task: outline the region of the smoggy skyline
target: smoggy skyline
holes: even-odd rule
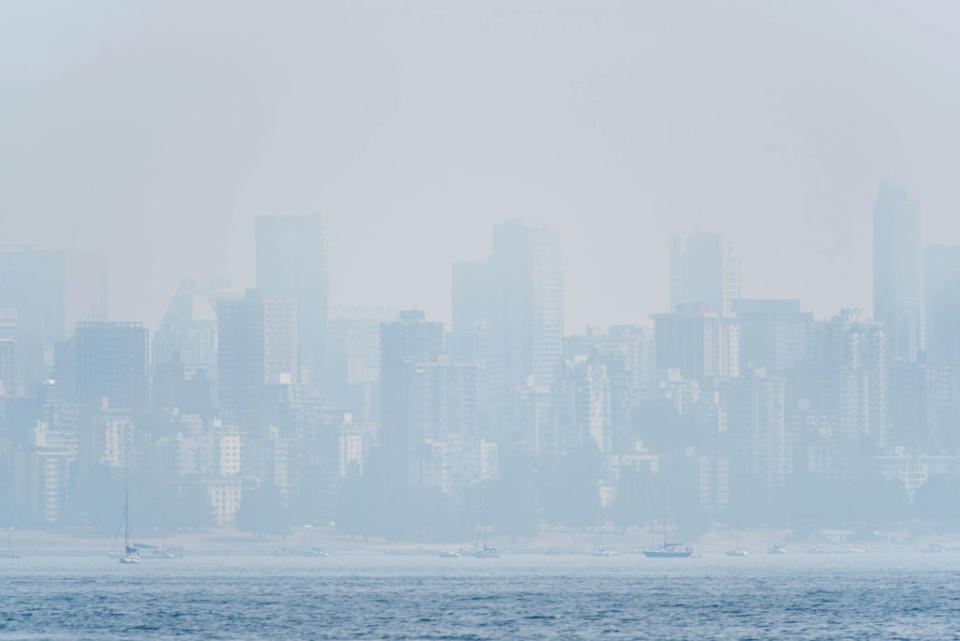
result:
[[[327,236],[332,306],[375,305],[424,308],[429,317],[450,321],[450,263],[489,255],[492,225],[513,217],[552,228],[563,252],[567,331],[611,323],[640,322],[668,307],[668,237],[694,227],[727,232],[741,257],[743,297],[797,298],[821,317],[850,304],[871,310],[872,209],[880,179],[889,177],[909,191],[923,223],[924,242],[960,243],[953,156],[960,140],[955,122],[960,105],[958,7],[949,3],[774,6],[758,3],[650,8],[615,2],[507,3],[452,7],[430,1],[413,6],[289,3],[284,11],[236,4],[53,3],[40,7],[24,2],[5,5],[0,27],[0,217],[6,234],[0,242],[102,249],[110,255],[110,316],[156,325],[181,279],[194,275],[204,283],[228,273],[239,287],[253,286],[255,215],[322,213]]]

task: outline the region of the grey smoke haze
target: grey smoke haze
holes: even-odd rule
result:
[[[728,230],[743,259],[744,296],[796,297],[821,316],[851,302],[870,310],[871,210],[879,178],[890,175],[910,190],[924,221],[926,240],[960,242],[955,158],[960,142],[960,5],[950,2],[751,3],[527,2],[312,2],[270,3],[116,2],[5,2],[0,10],[0,218],[7,242],[108,249],[111,259],[111,317],[156,323],[182,277],[232,274],[239,286],[253,282],[253,217],[259,213],[324,213],[331,257],[331,303],[420,306],[433,318],[449,319],[450,262],[487,256],[492,223],[515,216],[553,227],[565,252],[567,327],[640,320],[667,306],[667,237],[700,221],[705,229]]]

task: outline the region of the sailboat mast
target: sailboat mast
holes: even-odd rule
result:
[[[666,549],[666,490],[664,486],[663,495],[662,505],[661,524],[661,533],[662,547]]]
[[[128,498],[129,490],[129,486],[127,481],[124,486],[123,505],[123,521],[124,543],[124,553],[126,554],[129,549],[128,534],[129,496]]]
[[[487,512],[485,505],[481,510],[481,519],[479,527],[479,533],[481,540],[482,549],[486,549],[488,545],[487,542],[487,534],[486,530]]]

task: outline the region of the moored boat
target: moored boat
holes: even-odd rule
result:
[[[141,554],[138,548],[129,544],[129,484],[127,483],[124,488],[123,499],[123,519],[122,523],[124,543],[124,551],[119,555],[119,564],[138,564],[141,560]]]
[[[693,552],[692,548],[684,544],[678,543],[665,542],[659,549],[644,549],[643,554],[649,558],[686,558],[692,556]]]

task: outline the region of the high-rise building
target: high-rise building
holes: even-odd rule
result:
[[[265,385],[289,385],[298,383],[297,337],[298,333],[296,304],[293,300],[267,297],[257,290],[248,290],[243,298],[223,298],[218,303],[218,383],[220,403],[225,410],[235,413],[235,418],[246,416],[246,421],[251,420],[250,412],[255,409],[263,398]]]
[[[301,522],[314,523],[328,523],[334,518],[341,464],[341,435],[350,428],[351,417],[340,410],[331,408],[309,386],[284,387],[279,395],[266,441],[273,441],[272,446],[265,444],[263,439],[250,445],[253,462],[252,473],[275,484],[292,515]],[[272,451],[272,455],[266,461],[262,455]]]
[[[958,411],[958,391],[956,366],[933,363],[904,363],[890,369],[888,380],[890,390],[888,408],[890,428],[888,443],[897,447],[904,447],[909,451],[925,451],[929,452],[948,451],[956,446],[953,431],[957,425]]]
[[[662,378],[670,370],[678,370],[686,378],[697,380],[708,378],[734,378],[739,376],[739,329],[736,317],[731,314],[722,314],[710,311],[707,304],[680,306],[675,312],[652,315],[655,325],[654,334],[657,370]]]
[[[453,357],[469,360],[482,360],[485,355],[485,342],[488,321],[496,304],[497,290],[489,262],[454,262],[452,269],[452,330],[450,350]]]
[[[922,270],[920,220],[906,191],[885,180],[880,185],[873,213],[873,288],[874,320],[883,323],[886,331],[887,349],[891,361],[915,362],[922,345],[921,301],[922,297]]]
[[[216,382],[217,336],[216,312],[212,302],[194,279],[186,279],[181,283],[164,316],[160,328],[154,335],[152,345],[152,378],[153,408],[177,408],[184,413],[207,415],[211,413],[214,387]]]
[[[886,442],[888,417],[886,345],[885,329],[882,323],[863,320],[856,310],[841,310],[833,319],[815,324],[814,357],[825,403],[833,417],[837,438],[867,451],[871,448],[882,448]]]
[[[0,339],[10,340],[16,342],[19,332],[19,316],[16,308],[9,307],[7,308],[0,308]]]
[[[933,245],[926,248],[924,254],[925,345],[928,361],[945,364],[960,365],[960,246]]]
[[[0,382],[1,386],[0,394],[15,394],[17,383],[17,356],[18,316],[16,308],[0,308]]]
[[[768,378],[761,372],[756,372],[737,380],[724,382],[721,386],[721,404],[725,410],[727,431],[725,437],[734,475],[746,476],[762,484],[763,492],[768,505],[773,505],[778,491],[787,475],[787,460],[785,446],[784,380],[774,377]]]
[[[571,453],[589,443],[606,458],[613,453],[614,441],[613,437],[611,384],[606,364],[599,358],[578,356],[563,363],[554,381],[551,408],[552,420],[542,446],[544,454],[556,455]]]
[[[443,328],[441,323],[427,321],[424,313],[419,310],[401,311],[397,322],[382,324],[380,340],[381,404],[381,420],[379,442],[392,466],[392,471],[404,479],[409,478],[410,466],[420,430],[421,413],[417,371],[420,363],[436,361],[443,349]]]
[[[732,245],[723,234],[697,231],[688,235],[672,237],[670,245],[670,288],[671,310],[675,311],[682,306],[705,305],[709,311],[720,313],[730,313],[732,301],[740,297],[740,261]]]
[[[477,363],[460,360],[453,361],[446,355],[440,355],[435,361],[419,363],[416,369],[417,418],[415,430],[416,449],[414,481],[421,485],[434,486],[446,492],[460,493],[469,485],[480,480],[481,449],[480,444],[478,404],[479,386],[479,367]],[[438,452],[442,453],[443,467],[449,466],[442,475],[443,483],[436,483],[436,476],[431,473]]]
[[[97,252],[26,250],[0,252],[0,307],[16,309],[19,316],[17,346],[21,382],[27,384],[46,380],[52,371],[55,345],[71,337],[78,322],[85,321],[106,321],[108,313],[107,284],[107,259],[105,254]]]
[[[92,406],[100,406],[105,397],[110,408],[122,408],[137,412],[145,411],[147,400],[147,331],[140,322],[80,322],[77,327],[74,352],[76,393],[79,400]]]
[[[0,395],[10,395],[16,392],[17,381],[16,372],[17,367],[16,358],[16,343],[12,339],[0,338]]]
[[[420,437],[441,441],[447,441],[455,434],[461,437],[473,439],[478,438],[478,417],[477,413],[478,385],[478,367],[476,363],[464,361],[453,361],[445,355],[441,355],[436,360],[420,363],[417,368],[418,385],[421,399],[420,406]]]
[[[631,388],[637,390],[654,383],[656,376],[655,342],[652,327],[629,325],[614,325],[609,328],[608,334],[599,338],[597,342],[598,353],[615,359],[620,362],[628,375]]]
[[[789,300],[772,300],[738,299],[732,305],[739,327],[740,363],[743,368],[763,369],[771,373],[787,371],[811,358],[814,322],[812,313],[801,311],[799,301]]]
[[[215,370],[216,360],[216,311],[214,305],[194,278],[183,280],[169,305],[153,340],[152,361],[158,363],[181,362],[207,366],[212,376]]]
[[[328,375],[322,391],[325,400],[333,406],[351,411],[358,425],[375,423],[379,416],[380,355],[380,342],[381,324],[397,321],[399,311],[387,308],[341,308],[332,313],[328,328],[326,367]]]
[[[256,287],[267,297],[278,299],[290,299],[296,301],[299,339],[300,362],[303,372],[302,382],[319,385],[325,373],[324,352],[326,348],[328,313],[328,276],[324,233],[321,217],[315,214],[306,216],[260,216],[255,221],[256,244]]]
[[[505,434],[524,432],[509,424],[518,414],[515,406],[520,388],[531,387],[549,390],[563,353],[563,272],[560,252],[553,234],[548,229],[529,227],[516,219],[494,226],[493,251],[489,261],[482,263],[461,263],[454,266],[453,291],[453,326],[454,356],[480,360],[484,366],[485,407],[482,412],[482,422],[489,427],[488,435],[503,447]]]
[[[546,387],[550,386],[562,356],[564,328],[563,318],[564,296],[562,262],[559,248],[553,235],[548,229],[529,229],[530,249],[532,255],[533,325],[531,333],[533,366],[532,371],[536,385]]]

